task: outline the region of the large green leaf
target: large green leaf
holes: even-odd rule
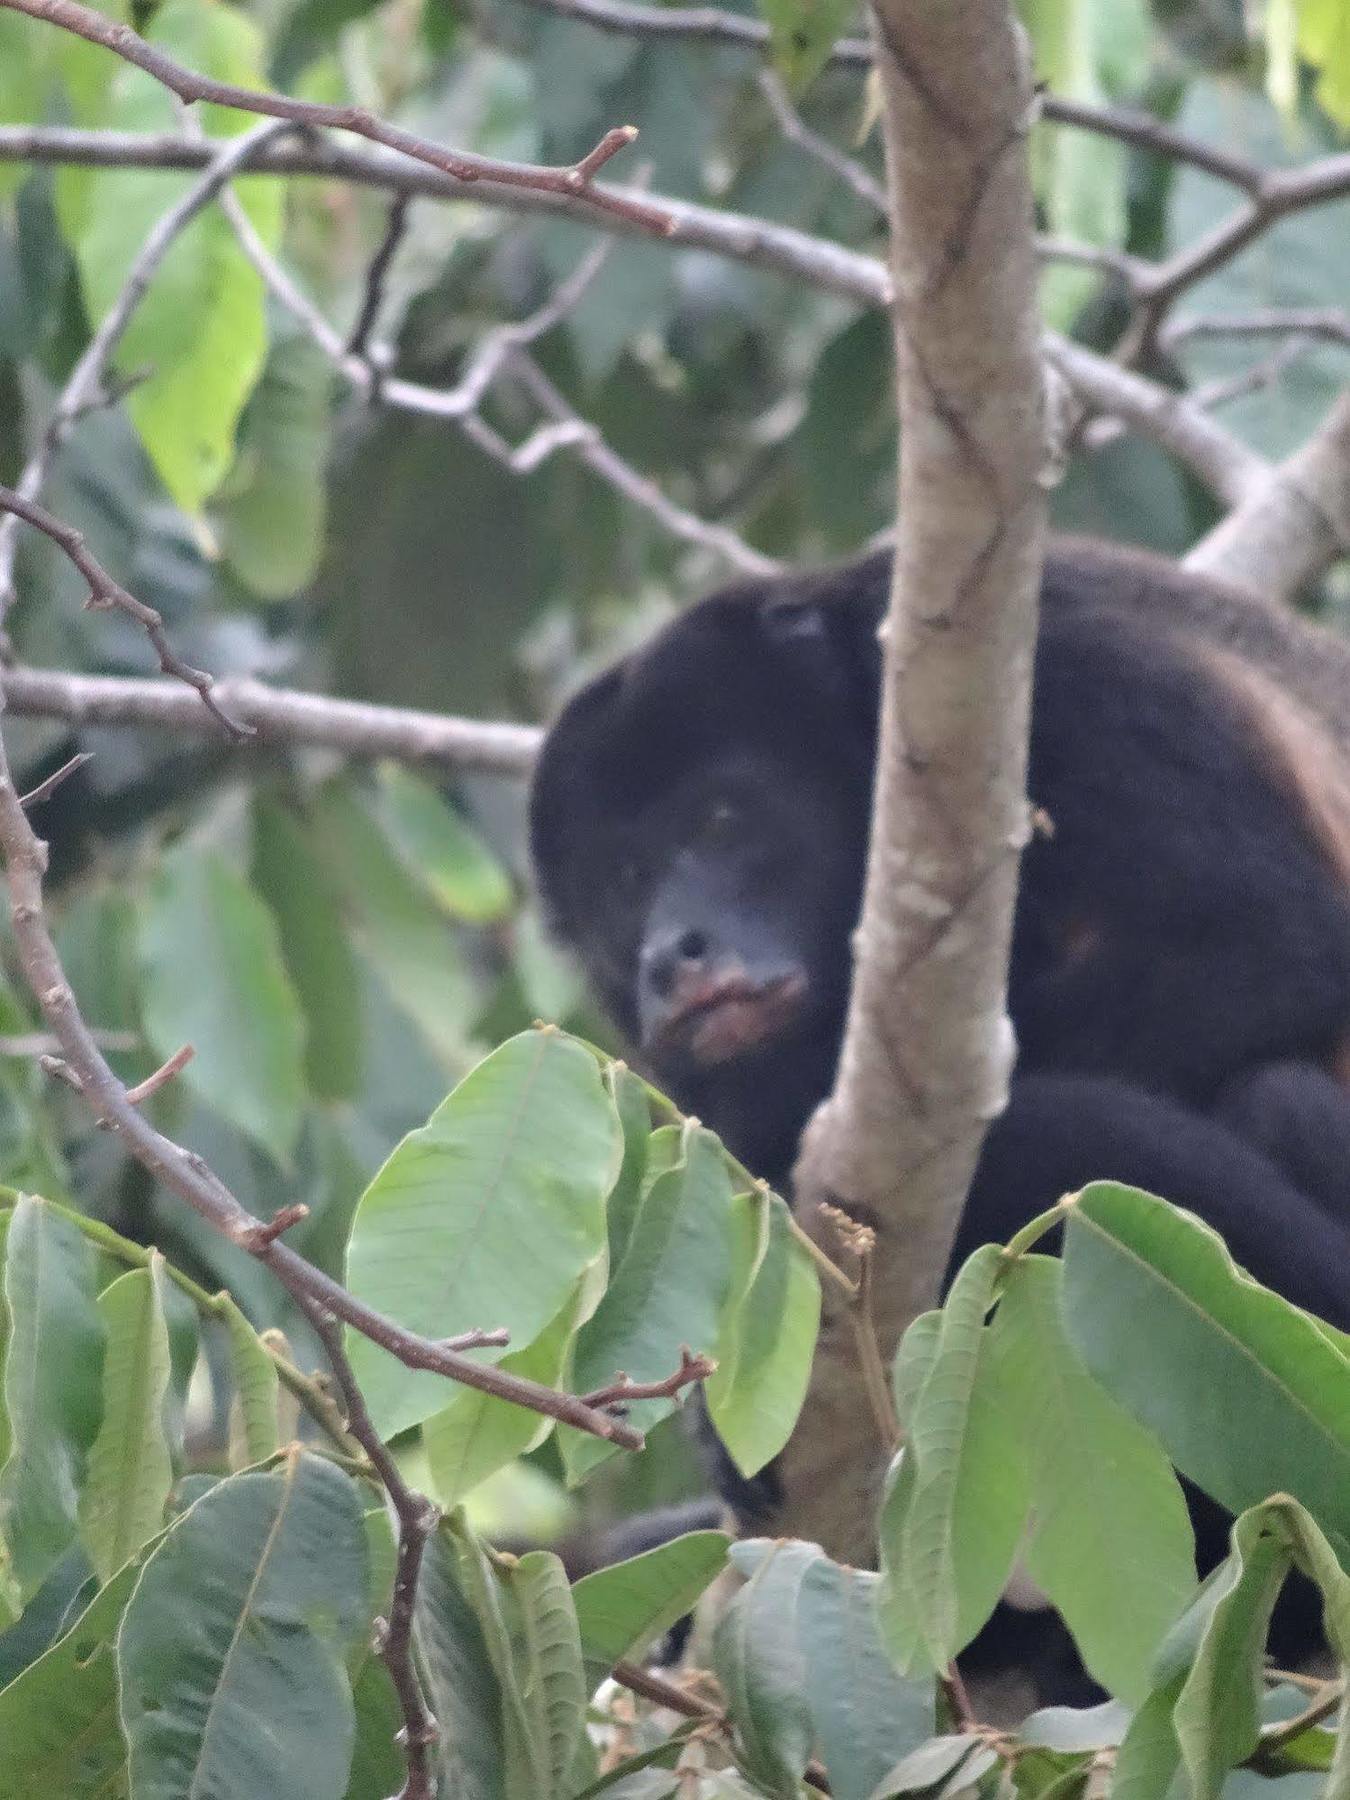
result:
[[[317,1097],[334,1100],[357,1099],[362,1079],[363,1015],[360,974],[332,883],[300,822],[277,802],[260,795],[254,799],[252,877],[275,919],[285,963],[305,1016],[305,1063],[309,1084]]]
[[[366,1622],[366,1543],[358,1488],[341,1470],[296,1446],[273,1473],[246,1473],[221,1481],[182,1517],[146,1564],[126,1611],[118,1643],[122,1719],[130,1747],[132,1783],[137,1800],[179,1800],[188,1793],[216,1799],[333,1800],[345,1790],[354,1741],[353,1702],[343,1661]]]
[[[507,1574],[517,1619],[515,1649],[521,1690],[548,1784],[539,1795],[564,1800],[584,1727],[587,1697],[577,1619],[565,1570],[557,1555],[535,1550],[520,1558]]]
[[[127,1564],[92,1600],[71,1627],[0,1693],[0,1800],[33,1800],[36,1795],[62,1800],[122,1800],[127,1794],[127,1750],[118,1719],[118,1684],[114,1645],[124,1612],[144,1557]]]
[[[197,1052],[180,1077],[201,1099],[283,1163],[289,1159],[299,1131],[303,1098],[303,1026],[300,1011],[282,962],[276,926],[264,905],[218,852],[187,840],[165,855],[154,877],[142,920],[141,951],[145,972],[144,1009],[147,1032],[161,1056],[168,1057],[187,1041]]]
[[[732,1460],[747,1478],[757,1473],[781,1451],[795,1426],[809,1383],[820,1316],[820,1285],[815,1265],[793,1231],[787,1207],[777,1195],[757,1192],[734,1197],[733,1211],[751,1216],[740,1236],[757,1250],[762,1235],[763,1253],[748,1258],[752,1270],[746,1291],[727,1300],[718,1347],[718,1367],[705,1386],[709,1413]]]
[[[31,1597],[74,1538],[87,1454],[97,1435],[105,1332],[97,1305],[96,1265],[92,1248],[75,1223],[43,1199],[23,1195],[11,1215],[7,1237],[3,1288],[10,1322],[4,1372],[4,1397],[10,1432],[8,1457],[0,1471],[0,1576],[5,1575],[4,1559],[23,1599]]]
[[[583,1651],[593,1686],[620,1660],[659,1637],[688,1612],[725,1564],[730,1539],[719,1531],[690,1532],[646,1552],[588,1574],[575,1583],[573,1594]]]
[[[715,1135],[691,1121],[654,1132],[649,1147],[648,1181],[623,1256],[591,1321],[579,1333],[573,1379],[579,1393],[611,1384],[620,1370],[637,1382],[659,1381],[679,1367],[682,1346],[710,1354],[719,1339],[719,1319],[727,1289],[732,1185],[724,1153]],[[568,1429],[559,1436],[570,1478],[576,1480],[614,1452],[611,1445]],[[633,1402],[628,1410],[633,1423],[646,1429],[668,1414],[675,1403],[668,1398]]]
[[[927,1374],[913,1400],[907,1427],[905,1461],[911,1468],[894,1485],[883,1516],[889,1609],[897,1608],[903,1587],[915,1611],[915,1629],[932,1667],[943,1667],[988,1618],[1007,1580],[1028,1513],[1029,1495],[1025,1450],[1004,1399],[992,1335],[984,1322],[1002,1266],[1002,1252],[987,1245],[971,1257],[952,1283],[934,1345],[929,1324],[921,1320]]]
[[[605,1254],[604,1200],[619,1170],[622,1144],[618,1121],[595,1057],[581,1045],[550,1029],[513,1037],[469,1073],[423,1128],[407,1136],[379,1171],[358,1206],[348,1253],[348,1283],[357,1296],[415,1330],[440,1339],[479,1327],[506,1327],[515,1345],[528,1346],[556,1316],[584,1273]],[[446,1405],[445,1380],[427,1372],[410,1372],[365,1338],[352,1337],[350,1354],[375,1419],[387,1434],[419,1422]]]
[[[1350,1542],[1350,1362],[1309,1318],[1238,1270],[1218,1236],[1192,1216],[1137,1190],[1102,1182],[1086,1188],[1068,1219],[1064,1255],[1064,1310],[1068,1338],[1100,1383],[1159,1439],[1180,1470],[1236,1514],[1280,1491],[1297,1497],[1333,1537]]]
[[[751,1577],[722,1613],[714,1634],[713,1664],[742,1743],[746,1770],[772,1794],[796,1800],[802,1775],[813,1747],[813,1728],[808,1701],[808,1665],[797,1619],[802,1583],[820,1551],[809,1543],[782,1541],[769,1546],[757,1557]]]
[[[169,1334],[164,1306],[163,1259],[153,1253],[148,1267],[130,1270],[113,1281],[99,1296],[98,1309],[106,1334],[102,1384],[103,1418],[90,1453],[79,1513],[81,1536],[95,1570],[104,1583],[161,1530],[174,1472],[163,1412],[171,1375]]]
[[[181,507],[196,512],[229,468],[239,411],[262,368],[266,343],[263,286],[218,208],[209,208],[176,238],[130,323],[115,359],[121,372],[150,371],[127,401],[137,429],[167,490]],[[75,248],[86,305],[93,320],[101,320],[121,291],[131,263],[152,228],[192,180],[152,171],[111,170],[88,173],[67,188],[66,223]],[[256,25],[237,9],[168,0],[149,24],[147,35],[166,52],[214,78],[252,86],[263,78],[261,40]],[[105,121],[113,129],[154,132],[176,129],[173,99],[154,78],[127,66],[115,78]],[[240,183],[240,198],[265,241],[275,244],[281,224],[281,184],[254,178]],[[206,108],[207,130],[225,135],[246,130],[253,122],[246,113]]]
[[[1132,1701],[1143,1698],[1158,1645],[1193,1593],[1196,1579],[1192,1535],[1181,1489],[1159,1444],[1090,1377],[1065,1337],[1060,1311],[1061,1267],[1057,1259],[1035,1256],[1020,1259],[1006,1284],[994,1328],[1005,1400],[1029,1453],[1033,1530],[1023,1553],[1027,1570],[1065,1617],[1091,1674],[1112,1692]]]

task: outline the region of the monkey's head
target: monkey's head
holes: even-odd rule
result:
[[[830,1086],[848,989],[850,936],[860,899],[874,754],[878,660],[873,629],[884,600],[887,566],[880,558],[866,568],[876,591],[876,609],[853,606],[836,606],[831,576],[741,585],[703,602],[574,696],[546,737],[531,795],[532,848],[538,884],[552,930],[576,954],[603,1004],[638,1049],[643,1066],[681,1105],[718,1131],[753,1171],[779,1181],[789,1169],[801,1127]]]

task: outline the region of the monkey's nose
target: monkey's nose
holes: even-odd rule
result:
[[[707,934],[696,928],[685,928],[668,934],[644,946],[640,958],[643,983],[649,993],[661,1000],[668,1000],[682,988],[702,977],[707,971],[711,949]]]

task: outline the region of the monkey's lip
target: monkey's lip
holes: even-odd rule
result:
[[[648,1046],[656,1052],[678,1049],[703,1066],[717,1066],[751,1052],[791,1023],[806,994],[805,976],[798,970],[765,980],[755,980],[741,971],[728,971],[691,985],[678,999]]]

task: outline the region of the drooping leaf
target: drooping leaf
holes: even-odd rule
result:
[[[557,1555],[537,1550],[520,1558],[507,1576],[519,1624],[516,1649],[521,1691],[529,1713],[531,1734],[540,1751],[540,1762],[548,1777],[543,1796],[565,1800],[585,1721],[587,1696],[577,1619],[566,1574]]]
[[[170,495],[187,511],[197,511],[228,470],[239,413],[263,366],[266,340],[262,281],[240,250],[226,217],[214,206],[205,210],[174,241],[131,319],[115,359],[120,373],[150,372],[129,396],[128,405],[143,442]],[[192,180],[152,171],[91,171],[64,188],[66,228],[74,244],[86,305],[93,320],[101,320],[122,289],[131,263],[152,228]],[[154,44],[204,74],[257,87],[263,78],[260,35],[253,21],[234,8],[168,0],[146,29]],[[172,98],[156,80],[139,70],[123,67],[115,78],[104,121],[112,129],[156,132],[176,128]],[[281,185],[276,179],[255,177],[239,182],[240,200],[266,243],[275,244],[281,221]],[[207,130],[229,136],[253,123],[244,112],[206,108]]]
[[[102,1388],[103,1417],[91,1450],[79,1511],[81,1536],[99,1578],[105,1582],[161,1530],[174,1472],[163,1412],[170,1381],[170,1347],[164,1300],[163,1259],[153,1252],[148,1268],[130,1270],[104,1288],[97,1307],[106,1333]]]
[[[405,1761],[397,1739],[405,1725],[398,1698],[385,1664],[373,1655],[365,1660],[353,1687],[355,1718],[355,1739],[351,1767],[344,1800],[384,1800],[398,1792],[405,1778]]]
[[[261,1462],[281,1448],[279,1425],[279,1381],[274,1364],[245,1315],[227,1294],[220,1306],[228,1338],[230,1371],[233,1382],[231,1429],[232,1460],[237,1466]]]
[[[726,1290],[732,1185],[724,1154],[714,1134],[691,1122],[653,1133],[649,1151],[648,1181],[628,1238],[625,1254],[593,1316],[578,1337],[574,1374],[577,1392],[588,1392],[612,1382],[620,1370],[637,1382],[659,1381],[679,1367],[682,1345],[697,1353],[713,1351],[719,1336],[718,1322]],[[576,1480],[614,1452],[611,1445],[568,1429],[559,1435],[570,1479]],[[674,1408],[672,1399],[634,1401],[629,1409],[632,1423],[646,1430]]]
[[[6,1569],[25,1600],[33,1595],[74,1538],[87,1456],[98,1431],[105,1329],[97,1306],[97,1274],[93,1249],[73,1221],[42,1198],[22,1196],[9,1219],[3,1288],[9,1321],[4,1372],[4,1397],[9,1426],[8,1456],[0,1472],[0,1574]]]
[[[517,1345],[530,1345],[557,1314],[583,1275],[605,1252],[604,1200],[618,1172],[622,1148],[620,1128],[594,1056],[574,1041],[546,1029],[523,1033],[497,1049],[466,1077],[424,1126],[400,1143],[371,1184],[357,1209],[348,1255],[348,1284],[362,1299],[413,1329],[440,1338],[478,1327],[506,1327]],[[409,1371],[367,1340],[355,1338],[350,1353],[373,1416],[389,1434],[430,1416],[446,1404],[446,1384],[438,1376]]]
[[[354,1735],[353,1702],[343,1662],[366,1621],[366,1545],[358,1487],[334,1465],[296,1446],[274,1473],[245,1473],[222,1480],[178,1521],[146,1564],[126,1611],[118,1641],[122,1720],[130,1748],[132,1786],[138,1800],[178,1800],[187,1793],[211,1794],[217,1800],[254,1800],[262,1792],[282,1800],[331,1800],[346,1789]]]
[[[807,1662],[797,1626],[802,1581],[820,1550],[807,1543],[785,1541],[772,1544],[758,1560],[748,1582],[733,1598],[718,1621],[714,1637],[713,1664],[742,1743],[747,1771],[774,1795],[795,1797],[813,1746],[813,1731],[807,1697]]]
[[[776,1194],[737,1195],[731,1205],[763,1217],[767,1238],[744,1296],[724,1307],[723,1333],[718,1346],[718,1366],[706,1385],[709,1412],[723,1443],[741,1473],[748,1478],[759,1472],[783,1449],[797,1420],[810,1377],[820,1317],[820,1284],[815,1266],[793,1232],[787,1207]]]
[[[470,1598],[470,1587],[459,1567],[461,1543],[445,1525],[427,1543],[417,1597],[416,1638],[428,1682],[431,1705],[439,1724],[438,1757],[446,1790],[460,1800],[508,1800],[503,1741],[504,1706],[497,1671],[480,1617]],[[498,1645],[498,1659],[505,1655],[504,1638]]]
[[[1295,1495],[1331,1535],[1350,1542],[1350,1363],[1308,1317],[1237,1270],[1219,1237],[1197,1219],[1137,1190],[1101,1182],[1086,1188],[1068,1219],[1064,1259],[1064,1312],[1068,1338],[1097,1380],[1159,1439],[1179,1469],[1235,1514],[1279,1491]]]
[[[1111,1692],[1138,1701],[1149,1691],[1151,1665],[1158,1645],[1195,1590],[1193,1538],[1183,1497],[1170,1464],[1155,1440],[1088,1374],[1064,1335],[1060,1312],[1061,1268],[1057,1259],[1032,1255],[1018,1261],[1005,1287],[994,1328],[1004,1397],[1029,1453],[1033,1529],[1023,1553],[1027,1571],[1062,1614],[1091,1673]]]
[[[142,922],[141,951],[145,972],[144,1009],[147,1032],[160,1056],[167,1058],[186,1042],[197,1052],[180,1077],[200,1098],[285,1165],[299,1133],[303,1095],[303,1025],[297,1000],[285,973],[276,926],[266,907],[219,853],[186,840],[164,856],[153,879]]]
[[[700,1531],[682,1535],[651,1550],[582,1577],[572,1588],[583,1652],[593,1687],[620,1660],[660,1637],[693,1607],[702,1593],[725,1565],[730,1540],[722,1532]]]

